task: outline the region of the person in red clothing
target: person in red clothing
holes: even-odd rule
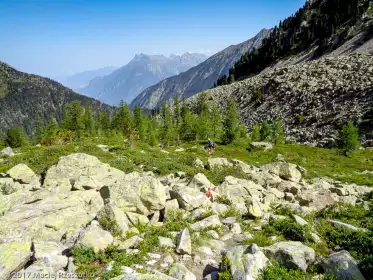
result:
[[[213,195],[213,191],[211,187],[209,187],[207,192],[205,193],[208,198],[211,199],[212,199]]]

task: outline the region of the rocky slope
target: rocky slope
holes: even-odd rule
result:
[[[169,78],[162,81],[155,85],[148,88],[142,92],[135,98],[131,104],[132,107],[139,105],[144,108],[151,109],[158,107],[163,103],[168,102],[176,95],[182,98],[187,98],[201,91],[212,87],[213,85],[220,76],[228,73],[228,70],[244,53],[260,46],[263,39],[267,37],[270,31],[263,28],[255,37],[237,45],[233,45],[212,56],[202,63],[181,74]]]
[[[81,72],[70,76],[59,78],[56,80],[58,81],[65,86],[78,92],[82,88],[86,87],[92,79],[99,77],[102,77],[110,74],[118,68],[112,66],[108,66],[103,68],[92,70]]]
[[[78,91],[94,98],[96,98],[107,104],[118,105],[122,99],[128,103],[129,103],[144,89],[155,84],[164,79],[174,75],[177,75],[204,61],[207,57],[205,55],[192,53],[186,53],[181,56],[175,55],[168,57],[161,55],[147,55],[143,54],[137,55],[126,65],[120,68],[107,76],[94,79],[84,88]]]
[[[363,129],[363,133],[368,140],[373,138],[371,114],[373,98],[373,56],[368,54],[354,54],[349,56],[327,57],[306,63],[282,67],[265,72],[248,79],[228,85],[219,87],[206,91],[209,100],[223,107],[231,96],[238,102],[242,120],[250,130],[255,123],[261,123],[265,120],[274,120],[277,116],[284,122],[289,141],[294,141],[311,144],[320,144],[333,143],[336,136],[336,130],[349,120],[357,122]],[[197,95],[185,101],[192,107],[196,105]]]
[[[22,126],[31,135],[34,129],[34,123],[38,115],[46,121],[53,115],[59,122],[63,116],[63,109],[65,104],[74,100],[78,100],[84,105],[92,103],[94,110],[108,110],[110,107],[95,100],[82,95],[77,94],[71,90],[52,80],[38,76],[21,72],[14,69],[6,64],[0,62],[0,136],[5,135],[8,129],[17,126]]]
[[[304,271],[311,265],[321,264],[324,273],[334,276],[338,279],[364,279],[355,261],[347,251],[341,251],[322,257],[312,248],[298,241],[281,241],[273,237],[273,245],[260,247],[255,244],[241,243],[246,240],[250,240],[272,222],[289,218],[274,214],[275,209],[288,208],[297,213],[292,215],[293,223],[305,228],[311,228],[309,244],[322,242],[317,232],[300,216],[315,210],[320,210],[339,201],[368,207],[367,198],[373,189],[363,186],[351,185],[320,178],[308,183],[303,178],[306,171],[299,166],[284,162],[278,162],[259,167],[251,166],[239,160],[228,161],[224,158],[209,158],[206,166],[210,169],[235,166],[247,174],[248,179],[238,179],[228,175],[222,184],[215,186],[201,173],[189,179],[184,172],[156,178],[152,172],[126,174],[101,162],[97,158],[84,154],[73,154],[59,158],[59,162],[48,170],[43,179],[24,164],[18,164],[0,176],[0,279],[15,279],[19,275],[32,275],[40,273],[72,279],[78,276],[85,278],[95,278],[97,270],[77,271],[77,265],[88,267],[90,260],[100,273],[106,273],[106,279],[119,275],[116,279],[217,279],[217,272],[224,270],[224,259],[229,261],[229,272],[235,280],[246,279],[258,279],[263,271],[275,261],[288,268]],[[108,257],[123,256],[115,261],[107,262],[101,252],[101,260],[94,260],[95,253],[110,248]],[[334,220],[326,221],[337,227],[346,227],[358,233],[365,230]],[[79,261],[76,248],[93,250]],[[205,193],[208,188],[214,188],[209,199]],[[196,159],[195,164],[201,165],[200,170],[204,170],[204,163]],[[172,223],[174,214],[181,215]],[[120,230],[121,234],[114,234],[114,229]],[[180,230],[174,231],[181,225],[186,225]],[[150,229],[150,237],[145,229]],[[118,255],[111,245],[115,245]],[[132,255],[128,260],[122,259]]]

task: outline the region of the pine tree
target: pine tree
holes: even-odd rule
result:
[[[190,111],[188,107],[183,103],[182,112],[181,117],[182,115],[182,122],[180,132],[181,130],[181,139],[185,141],[191,141],[196,140],[196,132],[195,125],[196,121],[194,116]]]
[[[232,98],[228,103],[228,104],[225,111],[223,125],[224,134],[223,135],[223,142],[226,144],[232,143],[233,141],[239,137],[239,129],[240,121],[238,109],[236,103]]]
[[[17,126],[17,127],[9,129],[7,133],[6,143],[10,146],[10,147],[15,148],[26,146],[29,144],[29,140],[28,137],[21,126]]]
[[[212,136],[214,138],[215,142],[216,140],[221,138],[222,130],[222,117],[220,112],[216,104],[214,104],[212,108],[211,116],[211,120]]]
[[[212,134],[212,125],[209,107],[207,103],[206,93],[202,93],[201,96],[199,96],[197,105],[198,109],[198,114],[196,126],[197,133],[198,139],[205,139],[209,138]]]
[[[35,122],[35,133],[34,142],[37,144],[41,143],[43,141],[44,135],[44,124],[42,118],[38,115]]]
[[[157,128],[158,124],[156,119],[154,118],[150,118],[148,121],[147,134],[147,138],[149,145],[154,146],[155,146],[158,144],[157,135]]]
[[[234,82],[235,82],[235,78],[233,74],[232,73],[229,77],[228,82],[230,84]]]
[[[112,123],[112,128],[123,133],[127,130],[128,127],[132,125],[132,120],[131,111],[127,103],[121,101],[120,106],[118,111],[114,117]]]
[[[64,118],[62,122],[62,127],[65,129],[75,131],[83,130],[84,128],[84,120],[83,118],[84,108],[81,106],[79,101],[74,101],[70,103],[66,103],[64,113]]]
[[[55,138],[57,134],[58,130],[58,124],[56,120],[53,116],[50,116],[50,118],[46,127],[45,126],[44,135],[42,142],[44,144],[50,145],[54,143],[55,142]]]
[[[360,146],[359,135],[357,126],[356,128],[351,120],[345,125],[343,126],[342,130],[338,133],[339,139],[339,146],[343,151],[345,155],[347,155],[351,152],[358,149]]]
[[[94,126],[94,119],[93,121],[91,106],[89,105],[88,104],[85,108],[83,118],[84,126],[86,131],[90,133],[92,133]]]
[[[250,139],[252,142],[256,142],[261,140],[261,129],[259,124],[257,122],[253,127],[251,132],[250,135]]]
[[[283,127],[282,121],[278,118],[277,117],[273,124],[272,129],[272,141],[276,144],[281,144],[285,143],[285,133]]]
[[[98,117],[99,129],[102,131],[108,131],[110,127],[110,119],[107,112],[103,111],[105,112],[99,112]]]
[[[137,131],[137,133],[141,141],[145,141],[146,139],[146,128],[145,119],[143,115],[142,114],[140,106],[136,105],[136,106],[134,109],[134,122],[135,128]]]
[[[264,121],[262,124],[260,133],[261,137],[261,141],[266,141],[270,139],[271,133],[271,128],[267,121]]]
[[[162,126],[161,135],[162,140],[164,141],[166,145],[169,145],[174,139],[175,133],[172,120],[171,109],[169,105],[168,104],[164,104],[161,109],[162,122],[163,122]]]

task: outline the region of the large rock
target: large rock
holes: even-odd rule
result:
[[[246,163],[237,159],[232,159],[232,161],[233,165],[241,168],[244,173],[250,173],[255,171],[256,169],[256,167],[249,165]]]
[[[199,173],[195,175],[189,183],[188,186],[199,190],[205,192],[209,189],[207,188],[214,188],[214,186],[207,178],[203,173]]]
[[[311,248],[304,245],[300,242],[292,241],[285,241],[283,242],[279,242],[272,245],[268,247],[263,248],[264,253],[267,257],[276,259],[276,261],[290,269],[299,269],[305,271],[307,270],[308,265],[312,264],[315,260],[315,251]]]
[[[283,179],[295,182],[299,182],[301,180],[302,176],[302,175],[298,166],[290,163],[282,162],[276,162],[278,163],[273,163],[265,165],[262,167],[264,170],[268,170],[271,173],[278,176]]]
[[[326,274],[330,276],[334,276],[336,279],[355,280],[365,280],[359,269],[356,260],[345,250],[332,254],[327,258],[323,260],[321,264]]]
[[[250,148],[253,150],[263,150],[265,151],[273,149],[273,145],[271,143],[265,142],[251,142],[250,144]]]
[[[196,276],[183,265],[184,264],[178,263],[176,263],[172,265],[169,270],[169,275],[177,279],[184,280],[197,280]]]
[[[32,255],[31,247],[31,243],[19,242],[13,242],[11,243],[6,243],[0,244],[0,279],[7,279],[11,278],[13,272],[18,272],[30,259]]]
[[[123,233],[127,231],[130,225],[130,221],[128,219],[126,214],[119,208],[113,203],[108,203],[99,211],[98,215],[98,219],[100,223],[109,223],[114,226],[118,229],[122,231],[123,231]]]
[[[52,267],[54,272],[61,270],[63,270],[67,267],[68,263],[68,258],[62,255],[65,248],[58,242],[41,241],[39,242],[34,242],[33,244],[34,256],[35,262],[43,266],[47,266]]]
[[[33,171],[27,165],[23,164],[18,164],[6,172],[6,174],[15,180],[23,184],[29,184],[39,179]]]
[[[210,205],[210,201],[204,193],[197,190],[193,188],[187,187],[178,186],[174,186],[170,192],[171,198],[173,199],[177,199],[180,208],[184,209],[188,211],[191,211],[202,206]]]
[[[258,279],[260,275],[269,263],[268,259],[255,243],[249,246],[238,246],[231,248],[226,252],[226,256],[230,262],[231,266],[231,272],[234,280],[239,280],[243,279],[248,280]]]
[[[300,206],[304,206],[308,207],[312,210],[320,210],[326,207],[326,206],[334,204],[335,202],[331,194],[330,190],[324,190],[320,189],[316,190],[310,189],[309,190],[305,190],[295,196],[296,200],[298,200]]]
[[[261,203],[256,199],[252,199],[250,203],[249,202],[248,211],[249,215],[254,218],[261,218],[264,214],[263,207]]]
[[[7,242],[14,239],[29,240],[54,241],[59,242],[62,240],[72,245],[75,241],[76,237],[76,232],[78,232],[93,220],[99,211],[104,206],[103,201],[98,192],[93,189],[88,191],[79,191],[62,194],[46,196],[45,191],[38,191],[34,194],[41,193],[40,197],[36,196],[27,204],[21,204],[13,207],[6,212],[5,215],[0,217],[0,241]]]
[[[176,252],[180,254],[186,254],[191,255],[192,250],[191,243],[191,239],[190,234],[188,228],[184,228],[178,235]]]
[[[172,215],[173,214],[177,211],[178,211],[179,207],[178,201],[177,199],[174,199],[166,201],[165,207],[163,211],[163,215],[165,219],[169,219]]]
[[[218,168],[229,167],[233,166],[233,164],[229,162],[226,158],[209,158],[208,161],[207,167],[210,169]]]
[[[4,149],[0,151],[0,156],[5,156],[10,157],[15,156],[15,155],[13,151],[10,147],[8,147],[4,148]]]
[[[112,235],[108,232],[104,230],[95,223],[91,222],[93,223],[81,232],[78,239],[77,246],[85,248],[93,248],[94,251],[97,252],[105,250],[109,245],[113,243],[114,240]]]
[[[199,231],[206,228],[210,227],[214,227],[221,226],[223,225],[220,220],[218,215],[212,215],[200,221],[190,225],[190,228],[195,231]]]
[[[145,177],[129,178],[116,181],[111,185],[102,187],[100,190],[101,195],[106,202],[104,203],[113,202],[121,209],[126,212],[133,212],[145,215],[147,216],[157,211],[161,210],[165,207],[166,199],[166,195],[165,188],[158,179],[152,176],[143,176]]]
[[[107,164],[100,162],[96,157],[85,154],[77,153],[61,157],[56,165],[52,166],[47,172],[44,182],[44,187],[49,187],[58,188],[62,191],[68,191],[72,189],[80,190],[85,189],[99,189],[104,186],[109,186],[115,182],[124,178],[125,176],[124,172],[111,167]]]
[[[130,212],[126,212],[126,214],[129,220],[133,226],[144,226],[148,224],[149,224],[150,221],[149,221],[148,217],[140,214]]]
[[[193,167],[200,169],[204,169],[204,163],[198,158],[196,158],[192,164]]]

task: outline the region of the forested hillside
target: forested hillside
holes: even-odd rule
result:
[[[263,40],[263,44],[259,49],[255,49],[244,54],[230,70],[228,76],[223,76],[218,79],[217,85],[221,85],[229,83],[235,80],[239,80],[259,73],[267,67],[273,65],[280,60],[285,59],[303,52],[310,52],[305,59],[316,59],[338,48],[348,40],[361,33],[361,38],[350,48],[357,48],[361,44],[373,37],[373,6],[372,1],[366,0],[330,0],[326,1],[318,0],[309,1],[293,15],[280,22],[273,30],[269,37]]]
[[[47,123],[50,117],[54,117],[59,123],[63,117],[63,109],[65,104],[75,100],[80,101],[82,105],[86,105],[91,104],[94,112],[102,110],[111,110],[109,106],[103,104],[91,98],[77,94],[71,90],[52,80],[35,75],[28,74],[18,71],[6,64],[0,62],[0,135],[5,135],[8,129],[17,126],[22,126],[29,135],[34,134],[36,118],[40,117],[43,123]]]

